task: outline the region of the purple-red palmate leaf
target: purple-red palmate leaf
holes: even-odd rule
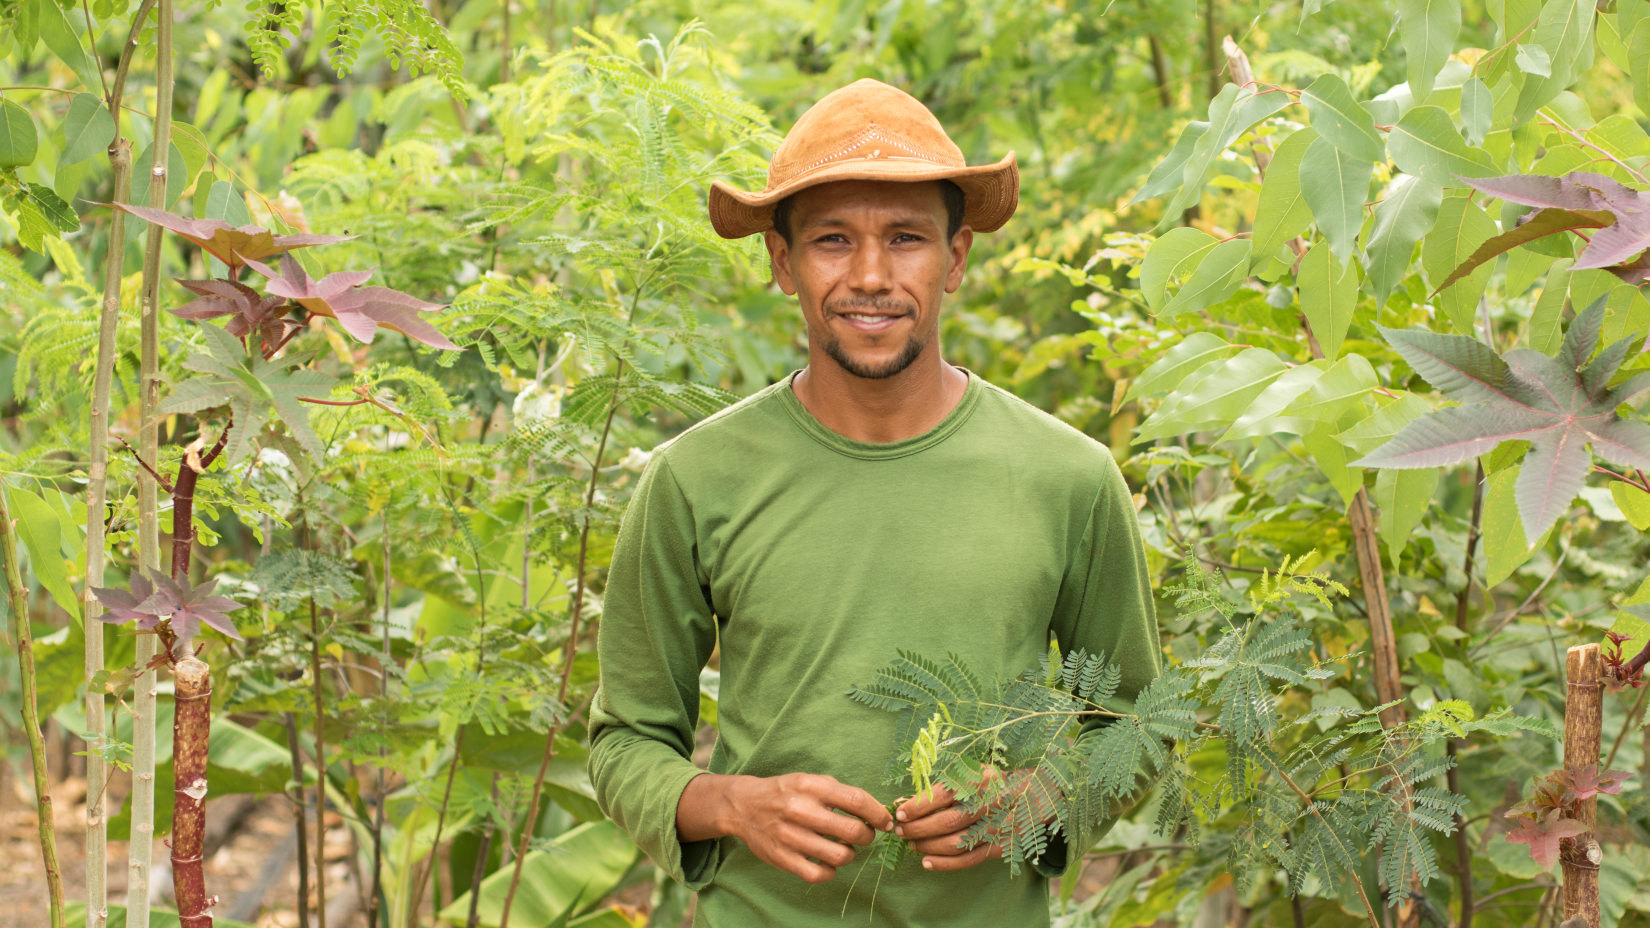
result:
[[[1578,229],[1604,229],[1617,221],[1615,215],[1607,210],[1584,209],[1572,210],[1553,208],[1546,208],[1528,215],[1512,229],[1485,241],[1467,259],[1436,286],[1433,296],[1470,274],[1479,267],[1513,248],[1548,236]]]
[[[370,344],[380,326],[394,330],[425,344],[448,350],[459,350],[458,346],[418,314],[446,308],[441,305],[425,302],[405,293],[384,287],[359,285],[371,276],[371,271],[342,272],[330,274],[318,281],[310,278],[299,263],[289,255],[283,255],[280,273],[254,260],[247,261],[247,265],[270,280],[268,291],[293,299],[315,314],[333,318],[357,340]]]
[[[203,623],[236,640],[243,640],[226,613],[241,608],[242,604],[232,599],[214,594],[217,581],[211,580],[196,586],[189,585],[187,581],[178,582],[169,577],[158,574],[153,578],[158,588],[158,595],[165,597],[165,605],[170,613],[172,632],[182,638],[194,638]]]
[[[1589,172],[1574,172],[1557,178],[1535,175],[1512,175],[1494,178],[1458,178],[1462,183],[1511,203],[1542,208],[1543,214],[1564,211],[1575,217],[1586,217],[1602,211],[1611,214],[1611,220],[1595,227],[1599,229],[1573,263],[1572,270],[1608,269],[1634,285],[1650,275],[1633,259],[1650,247],[1650,194],[1632,189],[1606,175]],[[1565,219],[1555,213],[1551,218],[1532,220],[1491,240],[1496,243],[1505,240],[1538,221],[1554,226],[1546,235],[1587,227],[1578,223],[1562,227]],[[1490,243],[1486,243],[1448,278],[1451,283],[1498,252],[1480,257]],[[1532,234],[1525,242],[1543,236]]]
[[[1507,834],[1508,842],[1529,844],[1531,859],[1548,871],[1558,862],[1562,839],[1573,838],[1587,832],[1587,827],[1577,820],[1563,817],[1560,810],[1554,809],[1540,816],[1518,815],[1519,827]]]
[[[1592,467],[1588,447],[1601,458],[1623,466],[1650,469],[1650,426],[1615,415],[1616,407],[1650,388],[1650,378],[1634,377],[1613,391],[1606,386],[1622,363],[1632,336],[1626,336],[1592,359],[1601,329],[1606,300],[1602,296],[1574,320],[1556,359],[1525,348],[1498,356],[1476,339],[1417,330],[1381,330],[1391,344],[1417,372],[1448,397],[1468,405],[1446,407],[1413,420],[1391,440],[1355,464],[1366,467],[1415,468],[1453,465],[1490,451],[1504,441],[1526,440],[1532,445],[1515,487],[1515,498],[1527,538],[1539,538],[1567,510]]]
[[[111,203],[106,205],[167,229],[199,246],[231,268],[237,268],[250,259],[261,259],[296,248],[333,244],[351,240],[357,236],[336,236],[311,234],[277,235],[264,228],[253,225],[234,227],[221,220],[187,218],[162,210],[130,204]]]
[[[198,321],[226,315],[233,316],[226,325],[226,331],[239,339],[257,331],[267,349],[279,344],[288,331],[298,326],[296,322],[284,318],[287,300],[279,295],[266,296],[237,281],[213,279],[195,281],[178,279],[177,284],[198,295],[198,298],[170,312],[182,318]]]
[[[1598,763],[1567,768],[1559,772],[1558,779],[1566,788],[1565,797],[1567,802],[1584,801],[1593,798],[1600,794],[1618,795],[1622,792],[1625,781],[1635,775],[1629,771],[1610,770],[1601,772]]]
[[[129,591],[118,588],[93,588],[92,592],[108,611],[99,616],[101,621],[111,624],[122,624],[134,620],[140,629],[153,629],[165,611],[164,597],[157,594],[154,586],[148,578],[139,573],[132,576]]]

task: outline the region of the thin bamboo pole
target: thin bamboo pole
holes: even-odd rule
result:
[[[134,695],[134,767],[127,928],[150,928],[149,896],[153,851],[156,690],[156,671],[146,670],[137,680]],[[156,421],[160,383],[158,369],[162,227],[149,225],[144,256],[140,333],[140,456],[153,467],[158,464],[158,425]],[[173,0],[158,0],[156,31],[156,102],[149,187],[149,206],[165,209],[173,97]],[[153,477],[140,468],[137,481],[139,562],[142,568],[158,572],[160,566],[157,485]],[[137,665],[146,668],[156,653],[156,636],[140,635],[137,640]]]
[[[1602,662],[1599,644],[1593,643],[1569,648],[1566,657],[1567,696],[1565,711],[1564,764],[1570,770],[1599,763],[1602,734]],[[1599,872],[1603,854],[1593,831],[1596,824],[1596,797],[1577,802],[1576,818],[1589,829],[1561,849],[1561,864],[1564,886],[1564,920],[1584,919],[1588,928],[1600,928]]]
[[[49,790],[50,783],[37,709],[36,680],[27,597],[19,563],[15,531],[4,493],[0,493],[0,556],[3,560],[13,622],[17,632],[17,646],[22,688],[22,718],[32,761],[40,843],[47,880],[51,928],[66,928],[62,881],[57,857],[52,803]]]
[[[92,403],[90,412],[86,550],[87,566],[83,605],[85,629],[84,671],[88,682],[105,666],[103,623],[96,621],[104,609],[91,590],[105,585],[105,530],[108,459],[108,419],[115,357],[121,283],[124,265],[125,213],[111,209],[108,258],[106,262]],[[107,768],[100,752],[105,734],[104,695],[101,688],[87,686],[85,707],[87,740],[86,873],[87,895],[86,928],[102,928],[107,924]],[[107,150],[113,172],[113,202],[127,202],[130,197],[131,148],[127,139],[118,136]]]

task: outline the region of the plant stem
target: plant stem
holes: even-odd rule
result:
[[[1476,547],[1480,539],[1485,480],[1483,466],[1481,460],[1476,467],[1474,490],[1466,547],[1463,564],[1464,585],[1457,597],[1455,625],[1462,632],[1470,632],[1467,614],[1471,588],[1473,584],[1473,572]]]
[[[10,599],[10,610],[17,633],[17,649],[21,680],[22,719],[32,761],[39,835],[49,897],[50,925],[54,928],[66,928],[62,880],[56,852],[55,830],[44,741],[39,724],[37,704],[36,679],[27,592],[20,569],[15,531],[4,493],[0,493],[0,556],[4,561],[5,578]]]
[[[309,600],[312,640],[311,665],[315,702],[315,739],[314,754],[317,771],[317,782],[315,792],[316,829],[315,868],[315,880],[317,892],[317,903],[316,907],[318,928],[326,928],[325,851],[325,788],[326,776],[324,752],[324,697],[320,658],[321,638],[317,606],[312,595]]]
[[[1457,860],[1456,869],[1459,887],[1460,913],[1457,928],[1471,928],[1475,911],[1474,896],[1474,879],[1472,867],[1472,849],[1464,818],[1458,810],[1455,815],[1455,826],[1454,841]],[[1447,785],[1450,792],[1460,796],[1461,792],[1458,765],[1452,764],[1446,772]],[[1445,739],[1446,754],[1452,759],[1456,757],[1458,749],[1456,739]]]
[[[489,816],[485,825],[471,879],[469,909],[466,921],[466,928],[479,928],[479,915],[478,906],[481,893],[481,885],[486,873],[486,866],[490,851],[495,829],[494,816]],[[496,809],[499,791],[499,774],[495,771],[492,776],[491,793],[492,801]]]
[[[156,671],[146,669],[137,681],[134,702],[134,770],[127,921],[129,928],[150,928],[149,892],[152,869],[154,806],[154,758],[156,707]],[[151,223],[145,244],[140,329],[139,413],[141,458],[152,463],[158,460],[159,334],[159,298],[163,228]],[[173,0],[157,0],[158,16],[156,36],[156,104],[152,149],[160,153],[153,160],[149,182],[149,206],[165,209],[173,95],[172,44]],[[137,481],[139,567],[153,571],[159,570],[158,505],[154,478],[140,471]],[[155,654],[156,636],[144,635],[137,638],[137,665],[146,668]],[[135,17],[130,45],[132,51],[143,21]],[[110,248],[124,247],[124,242],[111,242]],[[121,75],[117,75],[116,93],[120,93]]]
[[[105,539],[108,460],[108,419],[115,357],[124,248],[110,247],[105,269],[89,430],[85,593],[82,607],[86,625],[84,668],[87,682],[105,666],[103,623],[96,621],[104,609],[90,590],[105,585]],[[87,685],[85,710],[88,736],[87,771],[87,796],[98,797],[86,807],[86,861],[87,907],[86,928],[103,928],[107,921],[107,768],[101,753],[105,731],[103,689]],[[113,178],[113,201],[123,202],[130,197],[131,150],[128,140],[117,137],[108,149]],[[111,210],[110,242],[124,242],[125,213]]]
[[[379,911],[382,888],[382,838],[387,798],[385,768],[386,749],[381,745],[379,755],[381,760],[378,770],[377,804],[373,829],[374,842],[372,887],[367,909],[367,928],[379,928]],[[393,658],[390,651],[391,569],[392,550],[388,509],[384,514],[383,543],[382,646],[380,658],[380,700],[387,701],[389,675],[388,668]]]
[[[298,889],[297,904],[298,928],[309,928],[308,903],[309,889],[307,839],[303,785],[304,766],[300,749],[296,716],[289,712],[283,714],[287,735],[295,788],[294,804],[295,830],[297,849]],[[369,922],[369,928],[376,928],[376,922]]]
[[[540,807],[544,782],[554,753],[554,740],[561,728],[561,724],[552,724],[548,733],[533,788],[528,812],[518,844],[511,881],[504,900],[499,928],[509,928],[510,914]],[[578,635],[586,582],[586,569],[590,524],[588,516],[581,530],[577,561],[574,597],[570,609],[570,628],[558,693],[558,704],[564,707],[574,660],[577,654]],[[624,362],[622,358],[617,362],[615,384],[594,461],[585,500],[587,512],[593,506],[601,471],[601,465],[621,396]]]

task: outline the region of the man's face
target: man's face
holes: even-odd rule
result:
[[[927,352],[938,352],[936,335],[942,294],[955,291],[961,283],[973,232],[965,224],[951,241],[946,240],[947,214],[938,183],[842,181],[809,188],[795,195],[791,215],[792,242],[788,243],[773,229],[765,233],[776,282],[787,295],[797,295],[808,327],[810,343],[854,376],[875,380],[895,376]]]

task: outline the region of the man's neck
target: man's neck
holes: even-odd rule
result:
[[[961,400],[967,387],[967,373],[940,360],[935,344],[901,373],[884,379],[867,379],[851,374],[823,352],[810,351],[810,365],[792,381],[792,390],[807,411],[832,431],[852,440],[869,443],[891,443],[918,436],[939,425]]]

